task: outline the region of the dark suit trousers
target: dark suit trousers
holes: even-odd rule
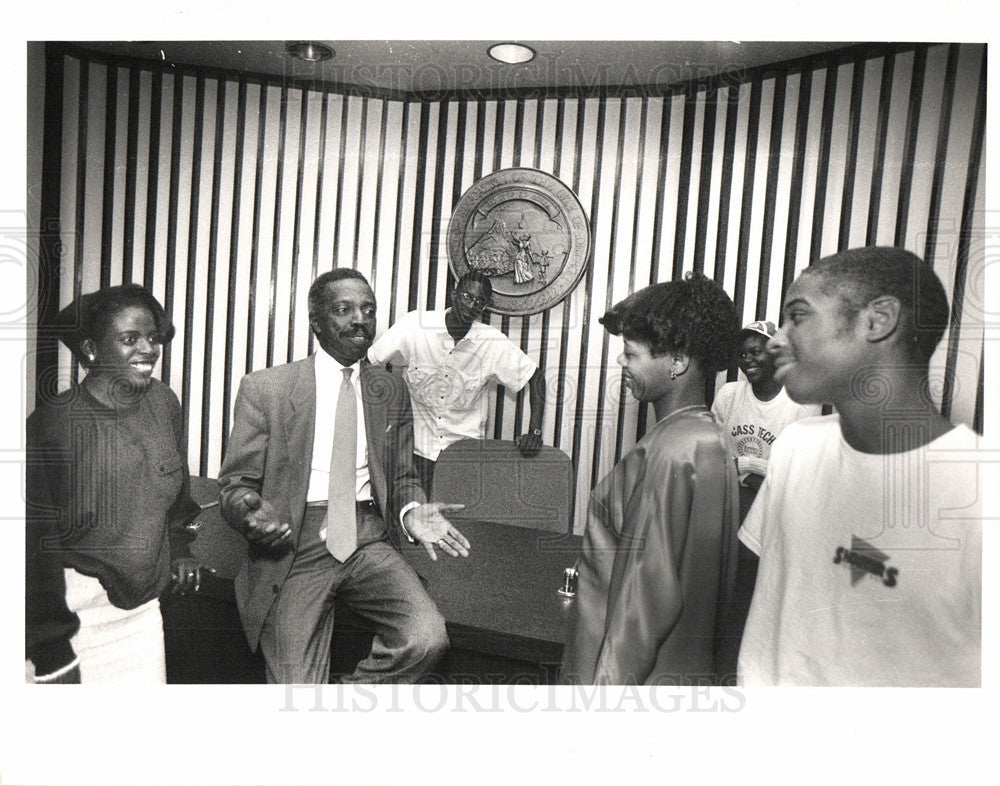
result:
[[[354,612],[371,622],[376,632],[370,653],[344,681],[362,683],[413,682],[434,667],[448,646],[445,622],[414,571],[386,539],[365,542],[364,533],[376,531],[380,522],[373,513],[359,513],[360,548],[342,564],[330,555],[318,533],[324,525],[325,507],[308,507],[292,567],[264,623],[260,643],[266,662],[267,682],[320,684],[328,682],[335,598],[349,605]]]

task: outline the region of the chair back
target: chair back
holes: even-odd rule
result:
[[[238,533],[223,520],[218,504],[219,496],[219,485],[216,479],[191,476],[191,496],[203,510],[189,526],[197,533],[195,539],[190,548],[193,555],[207,568],[221,578],[233,580],[248,557],[248,544],[245,538]]]
[[[462,439],[442,451],[435,465],[431,501],[461,503],[467,507],[452,518],[487,521],[563,533],[571,532],[575,478],[570,457],[560,449],[544,445],[535,457],[523,457],[513,441]]]

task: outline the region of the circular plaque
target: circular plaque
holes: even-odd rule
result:
[[[450,220],[447,236],[449,261],[452,272],[458,278],[472,268],[489,276],[493,289],[490,311],[509,316],[534,314],[551,307],[567,296],[577,285],[589,260],[590,242],[589,222],[575,194],[557,178],[537,169],[513,168],[492,173],[475,182],[458,202]]]

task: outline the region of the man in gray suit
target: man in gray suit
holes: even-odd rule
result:
[[[249,558],[236,579],[237,603],[250,647],[263,649],[269,683],[323,683],[328,680],[334,599],[339,597],[377,629],[371,651],[345,682],[412,682],[431,669],[448,646],[444,620],[397,548],[401,535],[424,545],[431,559],[436,559],[435,547],[452,556],[468,556],[468,541],[443,515],[458,506],[426,502],[412,463],[412,412],[404,381],[364,359],[375,333],[375,297],[365,277],[351,268],[338,268],[318,276],[309,291],[309,323],[322,349],[307,359],[259,371],[243,377],[235,404],[233,427],[220,474],[221,508],[224,518],[250,541]]]

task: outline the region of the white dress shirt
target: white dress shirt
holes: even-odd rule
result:
[[[332,451],[336,410],[343,378],[343,366],[323,350],[316,352],[315,369],[316,382],[315,401],[315,425],[309,485],[307,493],[307,502],[326,501],[328,494],[329,473]],[[357,411],[356,500],[363,501],[372,499],[368,462],[366,432],[360,385],[360,361],[351,366],[351,381],[357,401]]]

